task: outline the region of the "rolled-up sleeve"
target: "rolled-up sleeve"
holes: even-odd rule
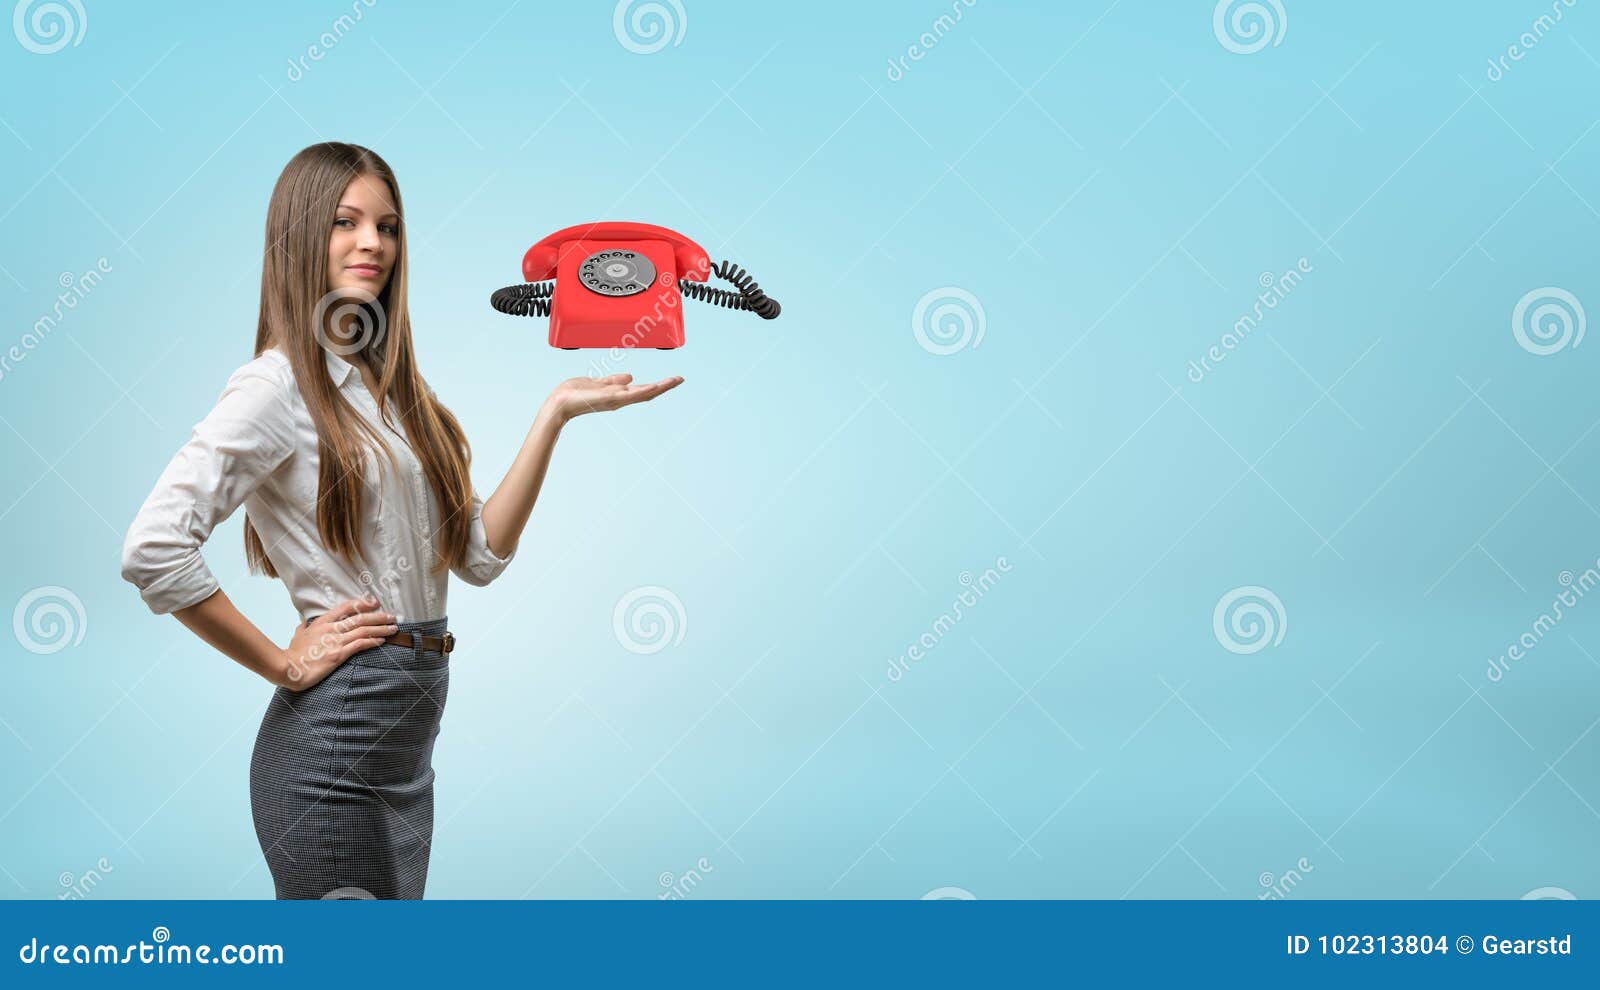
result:
[[[134,519],[122,545],[121,576],[138,588],[146,604],[156,614],[166,614],[196,604],[213,594],[220,587],[200,552],[209,535],[293,452],[293,414],[285,382],[243,368],[232,376],[214,408],[194,429],[191,436],[166,467]]]
[[[488,546],[485,526],[482,519],[483,499],[474,491],[470,511],[469,527],[465,558],[462,565],[452,568],[453,573],[467,583],[476,586],[487,585],[501,574],[516,554],[515,547],[504,557],[497,556]]]
[[[482,518],[484,501],[474,489],[469,510],[469,529],[465,555],[462,564],[450,567],[453,574],[470,585],[485,586],[501,574],[516,554],[515,548],[503,558],[497,555],[488,547],[486,531]],[[436,391],[424,380],[424,385],[429,395],[435,402],[439,401]]]

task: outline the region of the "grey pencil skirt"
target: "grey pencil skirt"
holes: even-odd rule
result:
[[[298,693],[280,687],[273,695],[256,738],[250,766],[251,807],[255,830],[273,879],[277,899],[422,899],[429,861],[434,816],[432,752],[439,730],[448,687],[448,656],[436,651],[385,644],[355,654],[316,686]],[[442,637],[448,625],[445,619],[398,624],[400,632]]]

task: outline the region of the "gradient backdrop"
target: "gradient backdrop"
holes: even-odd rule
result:
[[[449,619],[460,640],[440,743],[430,897],[1167,898],[1505,898],[1600,894],[1600,593],[1586,602],[1600,554],[1600,341],[1584,343],[1600,220],[1600,4],[1207,3],[585,4],[290,3],[264,14],[229,5],[20,2],[1,53],[0,289],[8,354],[0,384],[0,603],[13,612],[0,703],[0,890],[13,897],[261,898],[273,893],[248,811],[248,755],[272,689],[145,606],[118,574],[121,537],[158,474],[252,350],[266,202],[279,169],[303,145],[330,138],[373,146],[397,169],[408,210],[416,342],[426,375],[468,428],[479,490],[490,493],[553,384],[601,368],[688,381],[658,402],[570,425],[514,565],[488,589],[454,584]],[[681,352],[564,352],[547,347],[544,325],[491,312],[487,293],[517,279],[524,249],[550,230],[597,219],[638,219],[679,229],[750,269],[784,306],[779,321],[691,305]],[[245,574],[238,514],[215,533],[206,557],[240,608],[283,643],[296,621],[281,585]]]

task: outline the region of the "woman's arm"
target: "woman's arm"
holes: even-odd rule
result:
[[[201,551],[210,534],[293,452],[293,412],[286,399],[290,382],[257,359],[233,375],[215,407],[194,429],[189,440],[169,462],[129,528],[122,551],[122,577],[136,585],[148,606],[157,614],[171,613],[204,641],[273,684],[299,691],[318,683],[351,654],[394,632],[393,616],[377,611],[377,603],[342,602],[309,624],[299,624],[287,649],[278,648],[240,613],[221,590]]]
[[[169,613],[196,604],[220,588],[201,551],[212,532],[269,476],[294,453],[293,414],[287,398],[288,384],[259,358],[232,376],[214,408],[193,428],[190,438],[167,464],[128,529],[122,549],[122,577],[137,587],[146,604],[156,615]]]
[[[570,379],[558,385],[542,406],[508,472],[483,506],[482,518],[489,550],[500,558],[508,557],[515,550],[542,487],[554,447],[563,427],[576,416],[591,412],[612,410],[651,399],[682,383],[683,377],[672,377],[649,385],[631,385],[631,374],[617,374],[600,378],[583,377]]]
[[[172,612],[177,619],[208,644],[276,686],[302,692],[320,682],[352,654],[377,645],[396,630],[393,615],[379,610],[376,598],[345,601],[308,624],[300,624],[287,650],[277,646],[239,611],[220,588],[202,601]]]
[[[277,646],[239,611],[220,588],[198,603],[176,610],[172,614],[205,642],[276,686],[286,686],[288,665],[286,652]]]
[[[483,505],[482,518],[489,550],[500,558],[508,558],[516,547],[542,487],[556,442],[566,421],[553,410],[548,402],[539,411],[506,475]]]

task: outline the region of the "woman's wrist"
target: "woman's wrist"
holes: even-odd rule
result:
[[[270,654],[263,658],[258,669],[262,676],[275,687],[293,687],[294,683],[289,674],[294,665],[288,650],[274,646]]]
[[[553,432],[559,432],[572,418],[563,411],[560,403],[552,398],[545,401],[535,418],[533,428],[537,429],[542,426]]]

